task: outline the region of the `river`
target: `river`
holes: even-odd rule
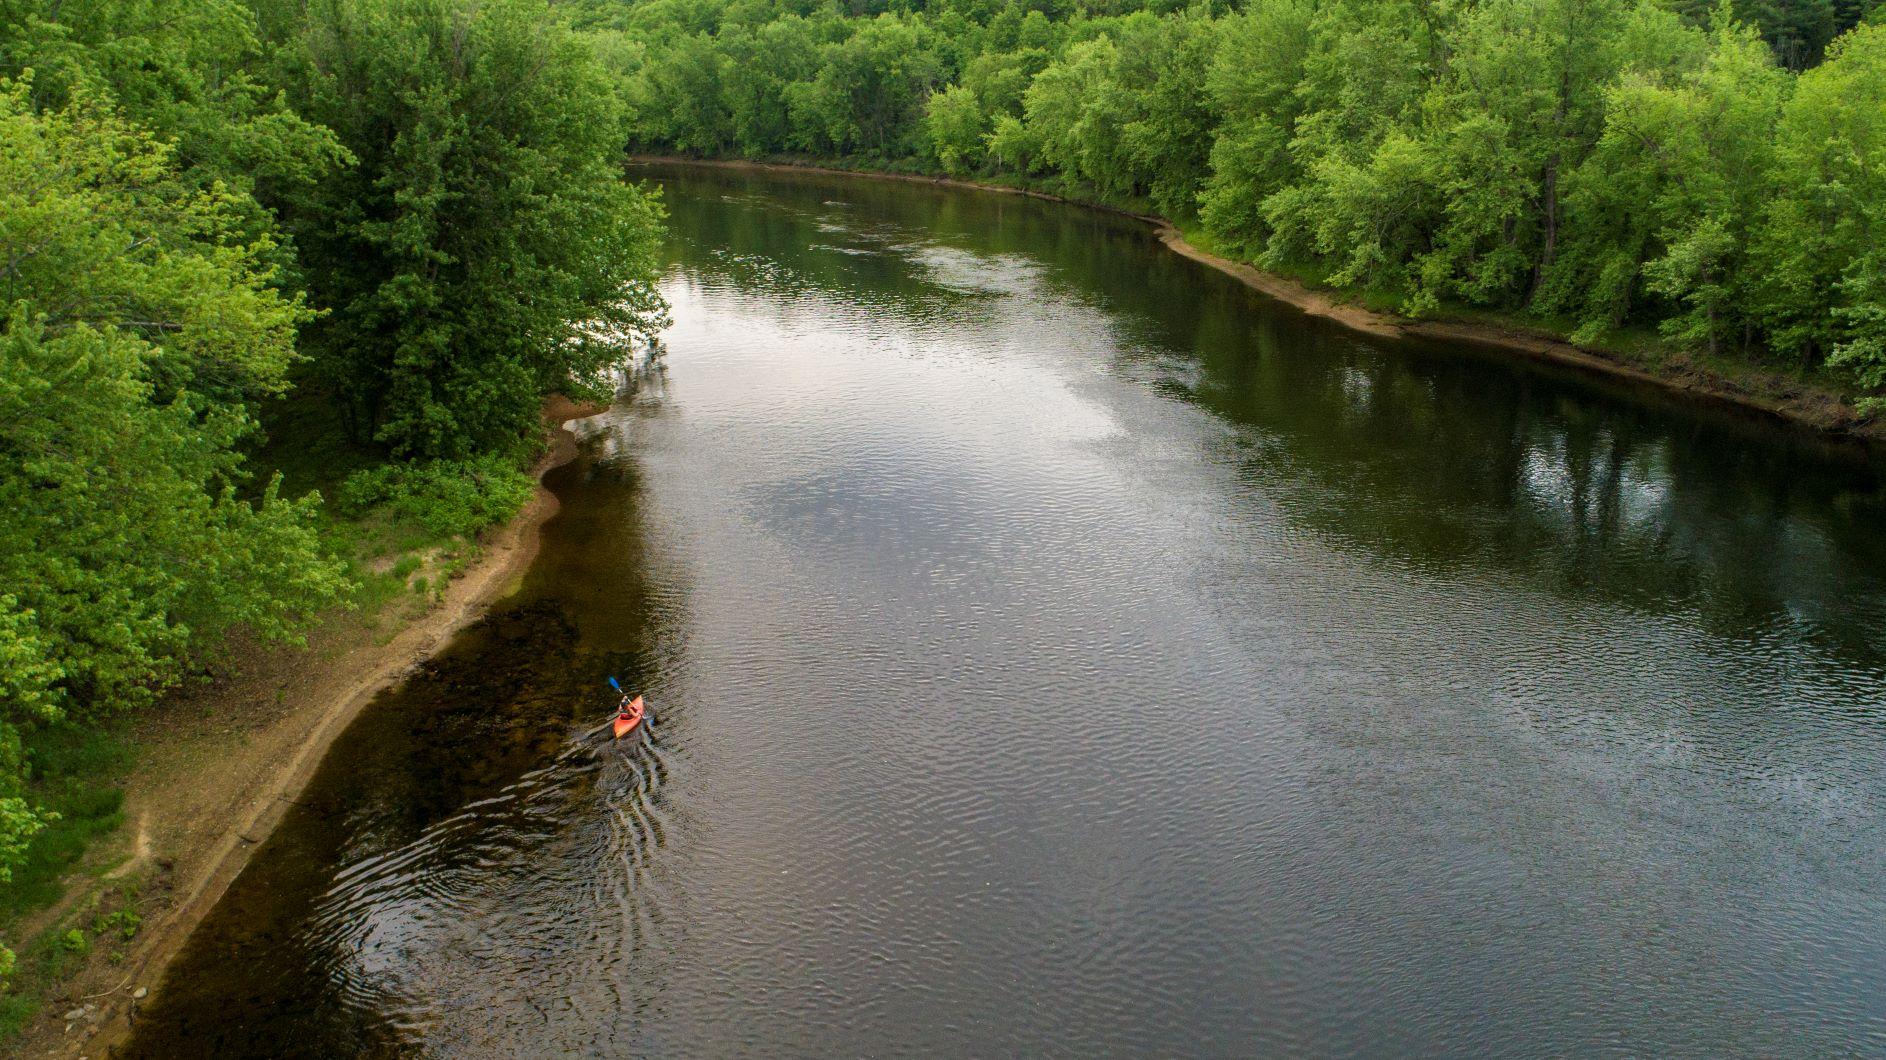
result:
[[[1683,1054],[1700,1056],[1886,1053],[1886,493],[1869,461],[1755,420],[1487,353],[1368,339],[1298,313],[1167,251],[1133,220],[1018,197],[844,178],[656,167],[671,217],[667,350],[607,414],[578,423],[585,455],[548,479],[564,506],[519,594],[363,714],[170,971],[129,1047],[138,1056]],[[607,674],[645,691],[658,716],[649,740],[626,749],[579,738],[609,710]]]

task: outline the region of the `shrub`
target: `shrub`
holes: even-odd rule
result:
[[[123,909],[98,917],[93,924],[93,934],[101,936],[115,932],[123,940],[130,940],[137,934],[141,926],[141,915],[131,909]]]
[[[516,514],[529,499],[534,488],[533,480],[503,457],[488,456],[465,460],[443,460],[388,464],[354,473],[340,485],[340,504],[355,515],[378,509],[421,525],[430,532],[443,536],[471,536]]]

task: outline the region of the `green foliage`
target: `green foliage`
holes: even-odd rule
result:
[[[142,918],[134,909],[120,909],[107,914],[102,914],[94,919],[91,930],[95,936],[115,935],[119,940],[128,941],[135,937],[141,928]]]
[[[289,638],[313,611],[336,600],[348,586],[310,526],[315,500],[289,501],[272,484],[251,501],[236,497],[243,477],[236,445],[252,426],[246,402],[285,387],[296,325],[307,316],[299,301],[276,290],[272,238],[256,232],[243,200],[214,182],[206,187],[177,167],[174,148],[126,121],[96,87],[75,78],[57,109],[35,110],[27,82],[0,82],[0,342],[0,581],[7,589],[0,631],[0,686],[9,691],[0,708],[0,875],[27,856],[26,840],[46,822],[28,805],[19,733],[51,724],[78,702],[105,711],[139,705],[179,677],[194,648],[238,625],[268,637]]]
[[[1200,219],[1226,250],[1251,257],[1263,252],[1271,234],[1262,204],[1272,194],[1298,180],[1301,173],[1291,146],[1303,109],[1296,89],[1304,76],[1304,65],[1314,43],[1312,28],[1315,7],[1309,0],[1281,0],[1252,7],[1217,23],[1218,42],[1204,84],[1220,122],[1210,155],[1210,175],[1201,196]]]
[[[979,168],[985,154],[986,119],[974,92],[958,84],[932,95],[927,106],[924,125],[933,156],[947,174],[962,176]]]
[[[261,55],[253,11],[239,0],[9,0],[0,19],[0,75],[18,80],[31,69],[34,110],[55,110],[82,96],[110,97],[131,122],[176,145],[177,163],[195,184],[230,184],[245,194],[259,186],[306,183],[329,172],[343,157],[330,133],[300,118],[249,66]]]
[[[818,72],[809,80],[794,82],[784,89],[795,132],[796,145],[807,150],[842,154],[863,153],[882,158],[917,154],[922,140],[914,134],[927,96],[942,74],[942,66],[919,23],[887,13],[860,24],[850,35],[821,47]]]
[[[682,152],[709,153],[726,149],[735,139],[734,119],[723,104],[723,96],[739,92],[735,98],[751,106],[757,94],[750,82],[739,85],[744,91],[723,84],[723,72],[735,74],[733,63],[725,63],[709,38],[691,35],[677,40],[640,71],[628,89],[641,121],[632,131],[640,138],[663,141]]]
[[[614,84],[585,39],[554,22],[540,0],[335,0],[314,9],[303,36],[309,61],[297,68],[291,94],[308,114],[334,130],[357,162],[338,177],[280,198],[314,301],[336,311],[305,330],[315,372],[343,401],[355,436],[372,438],[401,458],[460,458],[512,448],[536,431],[537,398],[549,388],[595,393],[605,370],[666,320],[653,284],[660,211],[653,196],[622,182],[616,168],[625,132]]]
[[[1830,354],[1837,365],[1854,371],[1863,385],[1876,389],[1886,381],[1878,366],[1886,362],[1880,306],[1886,287],[1886,25],[1868,25],[1835,43],[1825,64],[1803,74],[1782,112],[1775,150],[1777,161],[1758,251],[1764,265],[1763,321],[1781,348],[1805,355]]]
[[[1124,20],[1118,30],[1120,43],[1115,65],[1109,73],[1104,120],[1118,122],[1122,158],[1132,184],[1129,195],[1146,195],[1157,209],[1173,217],[1192,214],[1206,172],[1215,120],[1205,89],[1206,72],[1213,56],[1212,23],[1201,14],[1184,14],[1162,19],[1143,14]]]
[[[702,38],[703,47],[718,48],[726,60],[720,68],[726,112],[736,150],[747,156],[761,155],[792,138],[790,105],[785,86],[810,78],[819,66],[822,41],[814,25],[799,17],[790,16],[751,29],[739,28],[719,43]],[[701,116],[681,120],[680,125],[701,124],[713,119]],[[662,85],[664,80],[658,76],[647,78],[642,84]],[[637,135],[644,142],[662,142],[662,137]],[[635,106],[635,114],[655,113],[650,107]],[[702,99],[695,105],[713,105],[713,99]]]
[[[359,515],[378,508],[417,523],[440,536],[470,536],[513,517],[533,495],[535,481],[503,456],[487,456],[468,460],[388,464],[355,473],[341,487],[339,499],[343,507]],[[396,565],[395,574],[403,579],[418,563],[402,571]]]
[[[204,190],[179,177],[174,148],[122,119],[108,101],[81,87],[72,102],[56,110],[35,112],[29,104],[29,83],[0,83],[0,137],[9,149],[0,159],[0,248],[7,266],[0,274],[0,303],[18,320],[8,324],[10,331],[32,331],[48,342],[86,342],[87,333],[138,344],[128,351],[160,402],[188,396],[230,402],[278,391],[285,386],[296,326],[308,316],[299,301],[274,289],[273,238],[247,234],[241,203],[219,185]]]
[[[1870,6],[1877,21],[1879,6],[1871,0],[1736,0],[1733,10],[1737,17],[1758,28],[1761,37],[1784,66],[1792,70],[1801,70],[1818,63],[1830,43],[1867,16]]]
[[[1789,85],[1750,29],[1727,22],[1711,36],[1677,28],[1666,31],[1686,58],[1676,71],[1642,59],[1606,89],[1604,133],[1569,182],[1569,212],[1574,223],[1564,258],[1555,264],[1543,303],[1575,313],[1585,336],[1622,324],[1634,305],[1655,298],[1663,332],[1685,344],[1716,348],[1753,296],[1748,255],[1773,165],[1772,133]]]
[[[1180,217],[1191,213],[1205,171],[1213,122],[1204,88],[1211,51],[1208,21],[1190,16],[1159,19],[1143,12],[1108,25],[1105,30],[1073,44],[1036,74],[1023,95],[1026,137],[1011,124],[1001,132],[1016,147],[1025,142],[1031,169],[1057,170],[1096,190],[1102,198],[1118,202],[1148,198],[1161,210]]]

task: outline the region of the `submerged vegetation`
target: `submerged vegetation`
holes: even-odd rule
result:
[[[660,205],[616,174],[627,125],[617,86],[590,45],[540,0],[110,0],[0,0],[0,879],[4,925],[57,897],[56,880],[95,831],[115,826],[119,796],[106,782],[124,769],[113,727],[182,681],[228,636],[295,642],[321,613],[360,601],[368,553],[472,535],[518,510],[532,487],[520,468],[541,442],[535,413],[544,392],[597,390],[607,368],[664,319],[653,283]]]
[[[606,51],[628,83],[638,148],[750,159],[788,155],[1034,184],[1077,197],[1160,211],[1222,251],[1292,275],[1389,298],[1410,315],[1456,307],[1535,320],[1592,343],[1624,329],[1654,331],[1675,348],[1843,379],[1876,409],[1886,377],[1886,9],[1857,0],[1319,0],[1084,2],[982,0],[838,5],[789,0],[578,0],[586,22],[616,40]]]

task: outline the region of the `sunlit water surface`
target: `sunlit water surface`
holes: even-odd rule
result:
[[[672,218],[668,352],[611,412],[580,424],[587,455],[550,478],[564,505],[520,596],[362,717],[175,966],[132,1047],[138,1055],[659,1055],[1660,1053],[1765,1055],[1886,1051],[1886,509],[1875,469],[1785,432],[1474,352],[1387,345],[1305,319],[1164,250],[1127,220],[1009,197],[824,178],[656,169]],[[659,715],[650,741],[623,749],[580,737],[608,709],[606,674],[646,690]]]

